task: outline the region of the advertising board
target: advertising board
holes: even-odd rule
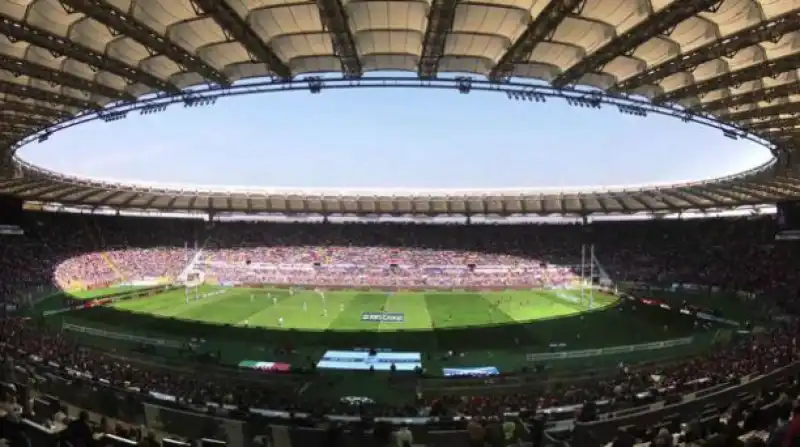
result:
[[[317,368],[324,369],[353,370],[368,370],[372,368],[377,371],[389,371],[393,363],[397,371],[412,371],[422,366],[421,359],[421,354],[418,352],[379,352],[371,353],[367,351],[327,351],[317,364]]]

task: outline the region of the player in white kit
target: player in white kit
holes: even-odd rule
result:
[[[307,304],[304,300],[303,305],[303,310],[306,311],[307,311]]]
[[[283,317],[279,317],[278,322],[280,327],[282,328],[284,325],[284,321]]]

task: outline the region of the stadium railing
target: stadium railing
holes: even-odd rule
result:
[[[289,419],[286,412],[253,413],[248,414],[239,410],[221,411],[217,408],[198,408],[194,411],[165,402],[152,403],[142,396],[121,396],[109,388],[95,386],[84,388],[80,395],[74,395],[74,405],[104,414],[116,419],[141,422],[149,428],[191,439],[206,437],[227,440],[231,445],[254,446],[254,439],[261,437],[288,437],[293,445],[322,445],[328,432],[297,420],[305,415],[294,415],[295,419]],[[549,423],[547,430],[550,434],[572,431],[572,435],[578,442],[590,433],[592,441],[602,443],[610,441],[616,434],[618,427],[627,425],[648,426],[675,414],[690,416],[705,408],[722,406],[736,401],[745,394],[775,386],[800,371],[800,363],[795,363],[762,376],[740,378],[732,383],[721,384],[713,388],[676,397],[669,403],[661,402],[600,415],[595,422],[558,421]],[[434,445],[467,445],[467,434],[463,427],[463,419],[409,418],[384,418],[388,421],[411,426],[415,443]],[[55,446],[56,433],[38,424],[27,423],[25,429],[31,438],[40,441],[34,445]],[[344,433],[345,445],[359,445],[356,439],[365,436],[358,430],[349,430]],[[574,413],[577,406],[570,406],[563,409]]]
[[[31,369],[17,368],[23,374],[34,374],[37,378],[36,387],[42,392],[59,397],[72,404],[114,418],[135,423],[144,423],[147,427],[187,438],[216,437],[245,440],[286,425],[296,425],[293,421],[312,418],[310,414],[264,409],[244,409],[211,403],[189,407],[176,402],[174,397],[159,393],[142,394],[135,389],[116,389],[100,378],[96,378],[84,372],[70,371],[53,364],[37,361],[31,356],[28,365]],[[800,371],[800,361],[762,376],[747,376],[703,390],[670,397],[668,405],[663,401],[626,409],[612,408],[607,401],[596,402],[599,412],[604,413],[597,421],[576,425],[578,432],[591,431],[594,438],[600,440],[611,439],[620,425],[647,425],[665,415],[690,412],[708,405],[734,401],[741,394],[764,388]],[[375,418],[375,420],[415,427],[415,439],[422,440],[430,436],[465,436],[460,430],[441,430],[441,426],[460,422],[427,417],[411,418]],[[562,431],[571,429],[572,424],[568,420],[581,405],[570,405],[562,407],[539,409],[538,413],[547,414],[551,422],[550,430]],[[329,421],[356,422],[361,418],[352,416],[328,415]],[[292,428],[292,436],[316,436],[317,432],[305,433],[306,429]],[[654,401],[647,393],[642,393],[642,401]],[[25,383],[35,383],[30,379]]]
[[[682,338],[631,345],[625,345],[602,348],[566,351],[547,353],[533,353],[526,356],[528,361],[537,362],[551,361],[561,359],[594,357],[640,351],[649,351],[691,344],[695,340],[692,336]]]

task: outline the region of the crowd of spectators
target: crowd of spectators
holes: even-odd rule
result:
[[[769,218],[597,223],[587,226],[565,225],[504,225],[488,226],[232,223],[209,225],[198,221],[86,216],[38,216],[37,230],[26,237],[4,236],[0,261],[0,282],[6,302],[10,302],[22,287],[75,280],[98,285],[117,275],[154,276],[176,275],[191,258],[195,241],[207,241],[207,256],[200,261],[215,273],[240,280],[250,274],[259,280],[285,275],[290,284],[302,275],[295,270],[265,270],[279,276],[259,276],[258,264],[299,264],[317,281],[321,272],[334,280],[356,281],[378,265],[377,277],[389,270],[395,277],[420,282],[419,275],[434,277],[447,267],[476,278],[497,265],[504,274],[518,269],[524,276],[529,270],[571,278],[574,272],[568,268],[580,261],[582,244],[594,244],[598,261],[615,280],[715,285],[724,289],[743,290],[775,297],[789,314],[798,308],[793,301],[800,286],[800,259],[792,253],[792,245],[773,242],[773,223]],[[625,406],[643,392],[658,396],[710,386],[745,376],[760,374],[792,362],[797,356],[797,327],[786,322],[775,328],[736,341],[710,354],[654,369],[623,368],[617,376],[578,386],[564,384],[508,394],[466,398],[455,396],[431,401],[415,401],[412,406],[400,408],[375,406],[369,410],[379,413],[418,413],[422,407],[452,414],[490,415],[506,411],[606,400]],[[363,411],[330,403],[304,402],[273,387],[244,385],[151,370],[81,347],[61,334],[46,333],[26,320],[7,316],[0,327],[3,356],[25,362],[32,358],[93,376],[121,386],[168,394],[188,403],[205,401],[285,408],[308,405],[316,410]]]
[[[578,265],[554,265],[529,257],[467,251],[386,247],[298,246],[285,245],[274,247],[245,247],[205,250],[194,267],[204,271],[207,278],[212,277],[222,283],[246,283],[324,286],[418,287],[425,288],[499,288],[503,287],[522,288],[560,287],[576,284],[580,281]]]

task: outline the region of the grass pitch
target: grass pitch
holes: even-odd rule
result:
[[[677,318],[654,305],[625,310],[626,306],[616,306],[616,297],[595,292],[591,306],[587,295],[567,290],[485,292],[400,292],[338,291],[325,293],[325,302],[317,292],[300,290],[291,295],[286,289],[201,286],[198,300],[192,294],[188,300],[183,289],[62,314],[46,318],[43,323],[56,327],[68,323],[113,332],[184,342],[194,339],[204,339],[203,351],[217,353],[225,364],[235,365],[244,360],[273,361],[301,364],[319,359],[326,350],[348,350],[369,347],[424,353],[423,365],[434,372],[443,367],[495,366],[505,373],[530,365],[526,358],[527,353],[549,351],[555,345],[560,351],[635,344],[696,334],[696,344],[651,353],[637,352],[622,355],[560,360],[552,366],[567,369],[615,368],[619,361],[636,362],[686,355],[691,352],[707,349],[712,334],[698,334],[690,318]],[[120,351],[136,349],[135,345],[113,337],[100,337],[74,332],[84,343],[102,348]],[[403,313],[403,322],[363,321],[362,315],[369,312]],[[157,348],[159,356],[181,363],[187,360],[169,348]],[[97,291],[77,297],[98,298]],[[295,354],[287,354],[282,348],[291,347]],[[460,353],[454,357],[446,354],[451,350]]]
[[[616,302],[616,297],[594,292],[591,303],[587,292],[582,297],[580,291],[510,291],[487,293],[447,292],[430,292],[426,293],[404,292],[397,293],[344,291],[328,292],[323,295],[312,291],[298,291],[293,294],[286,290],[272,289],[228,288],[205,286],[198,289],[198,299],[192,294],[187,298],[183,290],[169,292],[148,298],[120,302],[112,306],[117,309],[156,316],[235,326],[270,328],[274,330],[291,329],[309,331],[415,331],[500,325],[563,317],[606,307]],[[381,312],[402,314],[403,322],[363,321],[361,315]]]

